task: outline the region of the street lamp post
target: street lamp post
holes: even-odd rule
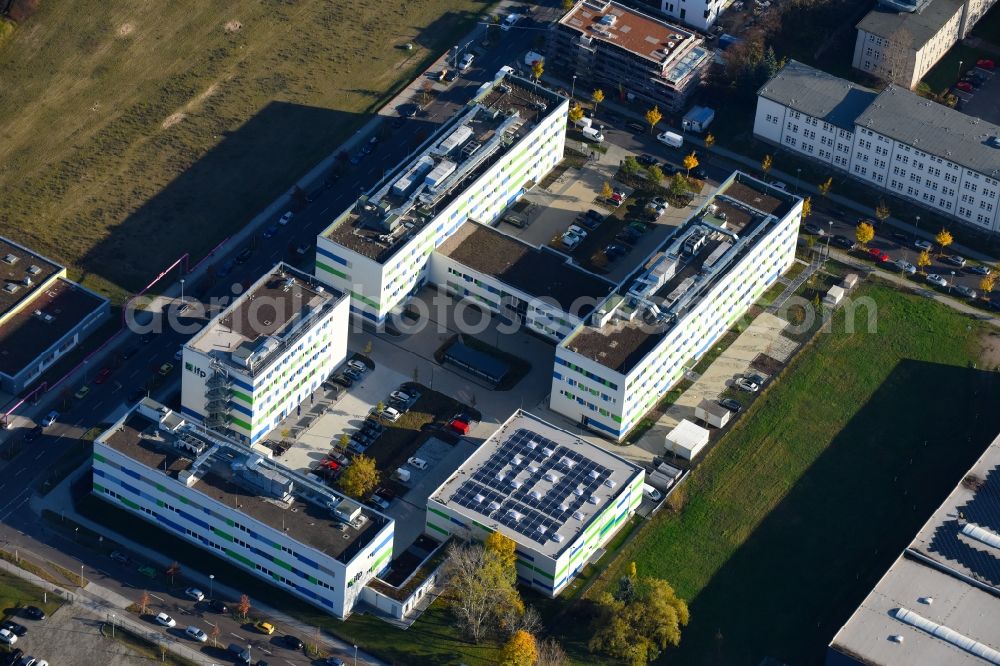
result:
[[[214,596],[213,592],[214,588],[214,578],[215,578],[214,574],[210,574],[209,576],[210,584],[210,593],[209,597],[211,600]]]
[[[800,191],[803,189],[801,183],[801,169],[800,167],[796,169],[797,175],[796,182],[796,186]]]
[[[951,280],[949,282],[949,294],[953,293],[952,292],[953,287],[955,278],[955,271],[950,271]]]
[[[83,588],[84,586],[84,565],[81,564],[80,569],[80,587]]]
[[[915,226],[916,230],[919,230],[920,215],[916,215],[915,220]]]
[[[575,83],[577,78],[577,74],[572,76],[571,98],[575,100]]]
[[[114,613],[109,616],[111,617],[112,633],[112,638],[116,637],[115,636],[115,631],[116,617],[117,617]]]
[[[829,229],[829,233],[827,234],[827,238],[826,257],[829,258],[829,254],[830,244],[832,236],[833,224],[834,224],[833,220],[828,220]]]
[[[354,658],[354,666],[357,666],[358,652],[358,647],[356,644],[353,646],[355,651]]]
[[[184,291],[185,279],[181,278],[183,279],[180,279],[180,286],[181,290],[180,297],[181,302],[185,301],[184,300]]]

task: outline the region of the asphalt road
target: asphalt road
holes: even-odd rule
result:
[[[0,542],[57,563],[75,572],[82,567],[85,577],[126,597],[137,598],[141,589],[151,590],[153,612],[165,611],[177,620],[178,628],[163,631],[177,637],[189,623],[209,631],[211,624],[219,623],[219,643],[224,646],[234,641],[253,646],[254,660],[263,657],[271,663],[308,664],[304,656],[278,645],[279,632],[268,638],[185,598],[178,598],[137,573],[134,566],[124,566],[85,548],[47,526],[26,507],[37,486],[49,475],[51,465],[62,458],[68,445],[80,446],[79,437],[148,393],[161,400],[175,394],[180,381],[179,362],[173,357],[193,331],[183,333],[166,328],[149,336],[129,331],[105,360],[85,368],[81,378],[61,391],[53,408],[59,412],[58,420],[38,437],[25,442],[29,426],[10,431],[2,446],[21,450],[4,468],[0,480]],[[379,141],[358,164],[345,164],[344,175],[327,187],[311,193],[313,200],[298,211],[289,225],[276,227],[274,236],[265,239],[261,228],[249,243],[212,259],[214,279],[188,284],[186,296],[205,302],[230,296],[242,286],[251,283],[280,260],[300,265],[311,257],[311,250],[303,257],[294,250],[300,245],[314,245],[316,235],[353,201],[421,143],[473,95],[483,82],[492,79],[499,68],[529,49],[538,34],[539,20],[559,11],[550,7],[508,32],[495,31],[494,43],[487,52],[480,49],[473,66],[413,118],[387,118],[378,131]],[[178,320],[186,324],[202,322],[211,312],[192,305]],[[234,259],[248,245],[253,251],[239,264]],[[163,377],[158,371],[165,362],[175,367]],[[84,385],[90,390],[79,400],[72,395]],[[109,372],[99,383],[94,382],[105,368]],[[351,654],[339,654],[350,662]]]

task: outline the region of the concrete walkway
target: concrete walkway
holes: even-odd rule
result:
[[[159,552],[126,537],[77,513],[71,495],[71,485],[86,469],[82,469],[75,474],[71,475],[46,496],[33,496],[31,503],[31,510],[40,517],[45,509],[62,514],[73,521],[118,543],[128,550],[165,569],[171,565],[173,560]],[[210,580],[208,574],[196,569],[197,562],[181,562],[184,577],[202,589],[212,588],[218,592],[217,596],[238,600],[243,593],[222,583],[218,579]],[[104,600],[98,604],[103,612],[117,612],[119,619],[131,619],[125,610],[133,601],[91,582],[85,588],[85,593]],[[317,629],[255,599],[254,598],[254,608],[293,633],[302,636],[314,636]],[[182,649],[176,652],[199,663],[215,663],[181,643],[167,638],[167,642],[173,652],[175,646]],[[354,647],[324,631],[321,636],[328,642],[320,648],[328,650],[336,649],[345,654],[353,651]],[[363,652],[358,652],[358,664],[383,665],[381,661]],[[138,623],[143,636],[149,629]],[[163,641],[164,635],[156,632],[158,639]]]

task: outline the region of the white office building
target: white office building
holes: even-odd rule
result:
[[[93,443],[93,492],[100,498],[147,521],[173,535],[207,551],[339,618],[347,618],[366,583],[387,567],[392,556],[394,521],[334,492],[322,484],[270,460],[265,447],[249,447],[208,430],[148,398],[139,403]]]
[[[737,171],[650,256],[638,277],[623,286],[557,347],[549,407],[605,437],[620,441],[706,351],[737,321],[771,284],[793,264],[802,207],[802,200]]]
[[[1000,230],[1000,127],[930,101],[896,85],[877,93],[792,60],[759,90],[754,129],[756,137],[836,168],[880,191],[898,196],[984,232],[994,233]]]
[[[427,500],[426,533],[438,539],[453,535],[466,540],[481,540],[493,532],[499,532],[516,542],[518,581],[554,598],[602,548],[641,504],[644,470],[629,461],[522,411],[518,411],[484,442]]]
[[[615,284],[575,265],[563,254],[546,247],[539,248],[479,223],[470,222],[464,225],[434,252],[431,258],[429,280],[457,298],[470,300],[479,307],[499,314],[505,322],[516,322],[531,331],[554,342],[561,340],[580,324],[614,289]]]
[[[182,409],[184,416],[248,443],[257,443],[289,414],[343,362],[347,354],[349,304],[346,295],[285,264],[279,264],[260,279],[194,336],[183,348]]]
[[[969,34],[976,23],[994,4],[995,0],[883,0],[857,24],[857,34],[852,63],[853,67],[885,81],[911,89],[915,87],[929,70],[954,46]],[[975,63],[967,61],[966,66],[971,68]]]
[[[568,100],[529,81],[501,73],[494,81],[484,84],[476,96],[417,151],[341,215],[317,238],[316,277],[350,295],[350,311],[364,320],[377,324],[428,281],[430,255],[468,220],[490,223],[523,194],[528,183],[537,182],[563,158]]]
[[[722,13],[735,0],[632,0],[639,6],[652,8],[660,13],[680,21],[701,31],[707,31],[711,28]]]

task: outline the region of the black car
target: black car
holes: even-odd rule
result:
[[[647,155],[641,155],[636,158],[636,160],[638,163],[647,168],[657,163],[657,161],[654,157]]]
[[[4,620],[0,625],[0,629],[5,629],[17,636],[20,637],[24,636],[28,630],[25,626],[11,620]]]
[[[743,410],[743,405],[738,401],[732,398],[727,398],[719,401],[719,405],[726,409],[735,414]]]
[[[647,127],[641,123],[635,122],[630,122],[627,126],[631,131],[641,134],[646,133]]]
[[[350,388],[353,384],[354,380],[342,374],[337,374],[332,379],[333,382],[342,386],[346,388]]]
[[[46,615],[43,610],[35,606],[28,606],[23,610],[23,614],[30,619],[36,620],[40,621],[46,619]]]
[[[235,262],[238,264],[243,264],[247,262],[251,257],[253,252],[252,248],[248,247],[242,250],[235,258]]]
[[[35,440],[42,435],[44,429],[41,425],[37,425],[27,432],[24,436],[24,442],[31,442]]]
[[[627,248],[617,244],[610,244],[603,250],[608,261],[615,261],[623,256],[627,253]]]
[[[840,235],[836,235],[831,240],[832,244],[845,249],[852,249],[855,243],[850,239],[844,236]]]
[[[905,244],[909,244],[911,240],[909,236],[905,232],[896,231],[891,233],[891,237],[896,240]]]
[[[217,600],[211,600],[208,605],[213,612],[221,614],[225,614],[229,612],[227,605],[221,601]]]
[[[353,368],[346,368],[342,374],[347,377],[354,381],[357,381],[361,379],[362,373]]]
[[[822,228],[815,224],[811,223],[806,223],[802,228],[804,232],[810,234],[815,235],[819,235],[823,234]]]
[[[16,666],[19,664],[24,653],[19,647],[9,652],[0,656],[0,665],[5,666]]]
[[[707,180],[707,174],[705,170],[701,167],[697,167],[692,169],[690,173],[691,176],[699,180]]]
[[[294,650],[299,650],[303,649],[304,645],[302,641],[298,638],[294,636],[290,635],[285,635],[281,640],[282,643],[286,648]]]
[[[665,162],[660,165],[660,168],[664,175],[669,177],[674,175],[680,171],[679,168],[671,164]]]

